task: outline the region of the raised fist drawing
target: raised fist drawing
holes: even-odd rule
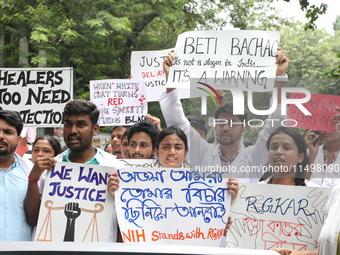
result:
[[[74,202],[70,202],[65,205],[64,213],[67,218],[67,222],[65,232],[64,241],[74,241],[75,229],[75,221],[81,214],[81,208],[79,208],[79,204]]]

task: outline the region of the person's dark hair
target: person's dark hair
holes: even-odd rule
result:
[[[208,143],[214,143],[216,138],[214,135],[213,137],[209,137],[207,140]]]
[[[215,110],[215,119],[218,119],[220,114],[225,113],[229,113],[233,114],[233,102],[229,101],[228,101],[224,103]],[[240,115],[234,115],[237,116],[242,122],[245,121],[246,123],[248,115],[248,114],[245,110],[244,114]]]
[[[245,147],[247,147],[253,145],[253,142],[245,141],[243,143]]]
[[[36,138],[32,145],[32,147],[34,147],[36,143],[40,140],[47,140],[52,147],[53,151],[54,149],[55,155],[53,156],[56,156],[61,153],[61,146],[58,140],[52,136],[48,135],[43,135],[45,136],[41,136],[37,138]]]
[[[67,115],[75,115],[84,114],[89,115],[91,120],[92,124],[93,125],[97,124],[100,112],[99,111],[96,105],[91,102],[81,99],[76,99],[78,100],[74,100],[67,103],[64,109],[64,120]]]
[[[111,134],[115,129],[122,127],[122,128],[129,129],[129,126],[125,126],[121,125],[123,126],[113,126],[111,130]]]
[[[111,143],[107,143],[104,148],[104,152],[106,150],[109,145],[111,145]]]
[[[206,124],[205,120],[201,117],[194,115],[189,115],[185,117],[189,120],[189,122],[193,121],[198,122],[204,125]]]
[[[208,129],[206,125],[201,123],[201,122],[196,121],[192,120],[194,121],[190,121],[190,124],[194,129],[203,131],[206,136],[208,133]]]
[[[128,140],[130,144],[130,139],[131,139],[134,133],[138,133],[143,132],[147,134],[151,138],[152,144],[152,148],[154,149],[157,136],[158,135],[160,131],[155,124],[148,121],[144,121],[142,122],[136,123],[130,127],[130,128],[128,131]]]
[[[167,136],[173,134],[177,135],[184,143],[185,147],[185,150],[188,150],[188,142],[186,134],[179,128],[178,127],[170,126],[164,129],[158,134],[155,145],[155,148],[159,148],[159,145],[162,140]]]
[[[266,143],[267,148],[269,151],[270,142],[273,136],[283,133],[289,135],[294,141],[298,149],[298,154],[302,153],[304,154],[304,158],[302,162],[297,164],[296,168],[296,172],[295,185],[298,186],[306,186],[304,176],[305,176],[304,172],[307,166],[308,166],[307,147],[306,143],[303,137],[295,128],[287,127],[279,127],[273,131],[269,137]]]
[[[4,120],[5,121],[11,126],[15,127],[15,128],[19,137],[23,129],[23,121],[19,113],[15,111],[5,110],[0,110],[0,119]]]
[[[123,141],[125,137],[129,137],[128,136],[129,129],[127,129],[123,134],[121,137],[121,143]]]

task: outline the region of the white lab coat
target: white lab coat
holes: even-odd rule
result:
[[[323,225],[319,236],[318,255],[336,255],[337,249],[338,238],[340,227],[340,219],[339,215],[340,207],[340,186],[338,183],[333,189],[329,198],[327,206],[327,216],[325,221]]]
[[[187,158],[193,168],[194,166],[197,171],[200,167],[215,166],[221,166],[221,161],[219,153],[220,149],[218,144],[209,144],[206,140],[202,139],[199,133],[195,129],[191,127],[189,122],[185,116],[183,110],[178,94],[177,89],[171,92],[162,94],[159,101],[163,115],[165,119],[167,126],[175,126],[183,130],[183,132],[188,136],[189,150]],[[281,111],[281,105],[278,106],[276,110],[268,119],[275,119],[281,121],[273,121],[273,126],[271,122],[267,122],[259,134],[256,144],[252,146],[245,147],[241,141],[239,153],[234,160],[231,166],[236,170],[247,167],[252,167],[256,166],[261,167],[267,165],[268,159],[268,151],[266,147],[266,142],[271,133],[278,127],[279,127],[283,118],[280,113]],[[245,172],[230,176],[237,178],[244,178],[241,182],[250,182],[257,183],[262,175],[262,171]]]
[[[324,170],[324,165],[327,164],[324,160],[323,145],[320,145],[318,151],[317,155],[313,164],[315,170],[311,170],[313,171],[310,177],[311,181],[320,185],[321,186],[333,188],[337,183],[340,183],[339,176],[340,178],[340,172],[336,172],[340,170],[340,158],[339,153],[337,156],[334,162]],[[317,170],[321,168],[321,171]]]

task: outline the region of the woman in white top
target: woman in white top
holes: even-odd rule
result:
[[[178,127],[170,126],[160,132],[157,137],[155,145],[156,151],[155,155],[157,156],[159,164],[164,167],[177,168],[186,167],[190,167],[190,166],[185,159],[188,152],[188,143],[186,134]],[[237,179],[233,178],[229,178],[229,180],[227,183],[228,189],[228,193],[231,193],[231,198],[232,200],[236,198],[239,184]],[[227,231],[233,221],[229,215],[223,236],[220,246],[225,248],[225,238]]]
[[[320,233],[318,242],[319,240],[318,250],[308,251],[304,251],[302,252],[294,250],[283,248],[276,250],[282,255],[335,255],[340,254],[340,219],[339,215],[340,205],[340,184],[339,182],[333,187],[331,195],[328,201],[327,208],[327,216]],[[340,114],[336,114],[333,118],[333,125],[340,125]],[[330,140],[325,143],[334,141],[333,137],[337,135],[333,134],[330,134],[321,138],[324,140]],[[313,138],[309,137],[310,142],[316,141],[320,137],[316,136]],[[340,108],[335,109],[340,112]],[[328,159],[328,163],[330,158],[325,158]],[[307,134],[311,136],[311,133]]]
[[[272,174],[262,183],[287,185],[304,186],[319,186],[311,182],[305,180],[305,170],[308,166],[307,147],[306,143],[303,137],[295,128],[285,127],[279,127],[272,132],[267,141],[268,157],[269,164],[268,167],[268,171]]]
[[[189,167],[191,166],[185,160],[188,150],[188,142],[186,134],[178,127],[171,126],[164,129],[158,134],[155,145],[156,152],[155,155],[157,156],[159,164],[164,167],[174,168]],[[228,185],[228,192],[231,193],[233,200],[237,194],[238,184],[238,180],[234,178],[229,178]]]

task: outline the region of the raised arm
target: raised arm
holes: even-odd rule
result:
[[[284,82],[282,78],[285,76],[286,76],[286,71],[288,70],[289,60],[284,54],[284,50],[282,48],[278,48],[278,52],[276,56],[276,60],[275,64],[277,64],[276,77],[278,78],[275,80],[274,87],[278,88],[277,95],[278,104],[281,104],[281,88],[285,86],[285,80]]]
[[[168,54],[167,58],[163,61],[163,70],[165,73],[166,81],[167,83],[168,79],[170,68],[174,63],[174,57],[175,59],[173,52],[174,54],[174,50],[171,50]],[[168,93],[174,90],[176,88],[166,88],[166,92]]]

